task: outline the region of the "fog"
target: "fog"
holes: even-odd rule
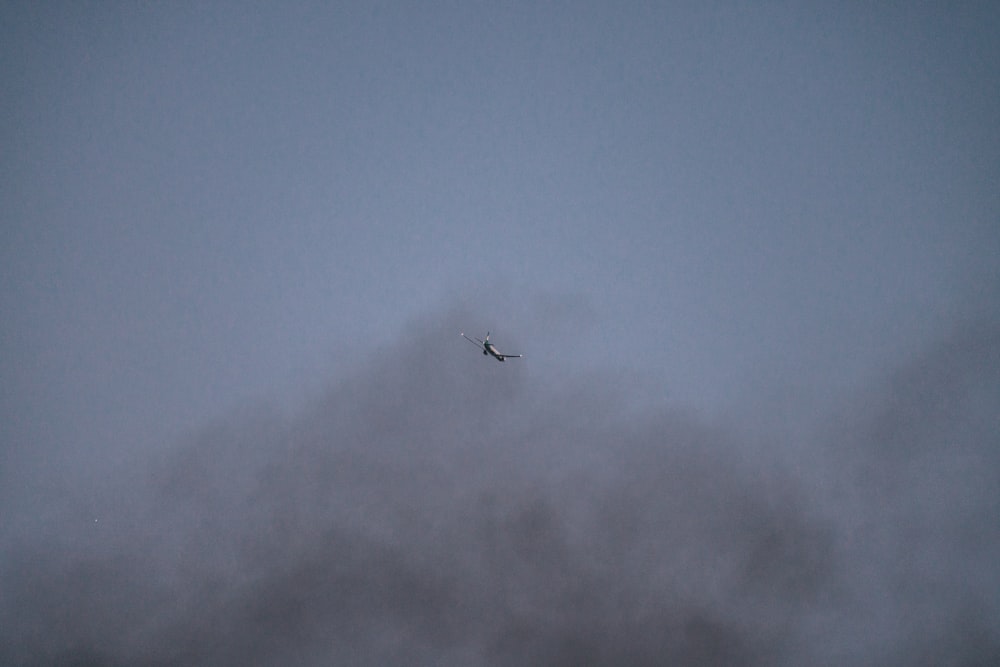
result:
[[[508,343],[527,357],[501,364],[477,354],[456,333],[475,316],[459,308],[414,322],[400,343],[377,349],[294,410],[266,401],[247,405],[151,454],[140,454],[103,472],[89,469],[30,498],[12,498],[0,556],[0,663],[14,665],[327,665],[332,664],[543,665],[984,665],[1000,663],[1000,333],[994,324],[962,325],[901,367],[829,405],[804,436],[764,435],[735,419],[714,420],[675,403],[650,405],[637,384],[612,374],[576,374],[532,356],[524,339]]]

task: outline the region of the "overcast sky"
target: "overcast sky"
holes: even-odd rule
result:
[[[414,654],[433,664],[809,663],[989,661],[1000,653],[996,474],[1000,407],[1000,11],[994,3],[470,3],[6,3],[0,9],[0,489],[3,587],[0,636],[9,660],[106,664],[245,664],[251,654],[269,664],[390,663]],[[501,349],[526,355],[502,365],[483,358],[457,335],[490,332]],[[263,520],[277,545],[247,547]],[[925,557],[900,569],[895,559],[917,544]],[[568,588],[537,591],[561,571]],[[943,463],[944,447],[961,452],[958,463]],[[947,544],[929,535],[959,531]]]

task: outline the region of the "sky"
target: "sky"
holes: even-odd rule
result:
[[[992,664],[1000,653],[1000,534],[1000,441],[1000,12],[994,3],[597,3],[6,3],[0,9],[0,501],[0,663],[26,664],[292,664],[606,664]],[[484,358],[457,335],[463,330],[525,357],[500,364]]]

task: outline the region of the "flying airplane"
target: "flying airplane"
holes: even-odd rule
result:
[[[489,331],[486,335],[485,340],[481,340],[477,338],[466,336],[463,331],[461,334],[465,339],[481,348],[484,355],[489,354],[499,361],[503,362],[508,358],[519,358],[523,356],[519,354],[501,354],[489,340],[490,336]]]

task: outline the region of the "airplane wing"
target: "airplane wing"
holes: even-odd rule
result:
[[[483,349],[484,343],[477,338],[473,339],[463,333],[460,334],[465,339]]]
[[[503,357],[508,358],[522,358],[522,354],[511,354],[501,353]]]

